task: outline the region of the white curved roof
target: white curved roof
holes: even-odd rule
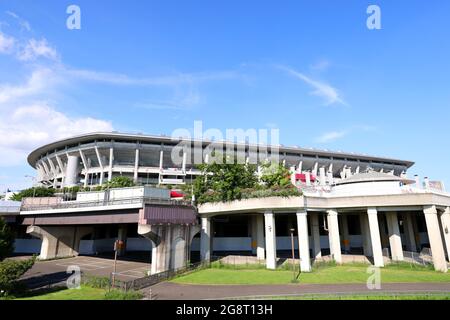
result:
[[[390,174],[373,171],[369,172],[368,172],[356,174],[348,178],[341,180],[337,183],[338,185],[343,184],[359,183],[366,182],[394,181],[402,182],[405,184],[410,184],[415,183],[415,181],[403,178]]]

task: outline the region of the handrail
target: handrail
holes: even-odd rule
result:
[[[105,200],[85,201],[64,201],[59,203],[49,204],[42,204],[27,206],[22,206],[21,211],[53,210],[54,209],[73,209],[90,207],[107,206],[117,205],[136,204],[141,204],[143,208],[145,204],[178,205],[190,205],[190,202],[179,200],[149,197],[133,197],[127,198]]]

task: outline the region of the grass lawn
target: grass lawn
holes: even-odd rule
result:
[[[204,269],[180,276],[172,280],[173,282],[191,284],[290,284],[293,277],[293,272],[285,269],[271,270],[250,267],[234,269],[228,266],[222,266]],[[359,283],[365,283],[370,275],[367,271],[368,265],[360,264],[345,264],[347,265],[335,266],[331,265],[314,268],[312,273],[301,273],[299,277],[299,283],[316,284]],[[381,269],[381,281],[385,283],[402,282],[450,282],[450,274],[437,272],[429,268],[413,266],[413,268],[408,264],[400,265],[389,265]]]
[[[106,290],[99,288],[94,288],[83,286],[79,289],[65,289],[49,293],[23,298],[19,298],[16,300],[103,300],[105,297]]]
[[[425,294],[422,293],[418,294],[390,294],[368,295],[364,294],[354,295],[315,295],[293,296],[278,296],[265,298],[263,299],[284,300],[450,300],[450,294]]]
[[[22,298],[18,298],[17,300],[137,300],[142,298],[142,295],[138,292],[129,291],[127,293],[117,290],[108,291],[108,290],[100,288],[95,288],[88,286],[83,285],[80,289],[64,289],[52,292],[40,294]]]

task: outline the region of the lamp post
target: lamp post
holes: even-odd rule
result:
[[[290,229],[291,235],[291,241],[292,259],[293,277],[292,281],[293,283],[297,282],[296,278],[295,265],[295,259],[294,242],[294,233],[295,229],[293,228]]]
[[[33,185],[32,184],[33,192],[33,199],[35,196],[35,188],[36,178],[32,176],[28,175],[25,175],[26,178],[31,178]]]

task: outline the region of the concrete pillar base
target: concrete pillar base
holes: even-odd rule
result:
[[[77,256],[79,252],[80,239],[94,231],[94,227],[62,226],[38,226],[32,225],[27,227],[27,233],[42,240],[41,250],[40,252],[39,259],[43,260],[66,257]]]
[[[201,230],[200,251],[200,257],[202,262],[210,262],[211,256],[212,239],[211,226],[211,219],[206,217],[202,218],[201,219]]]
[[[267,269],[276,269],[276,265],[277,261],[276,256],[276,240],[275,219],[274,214],[270,211],[264,213],[265,228],[266,254],[266,265]]]
[[[152,241],[152,260],[150,273],[155,274],[170,270],[176,270],[187,266],[190,258],[190,251],[192,239],[199,230],[200,226],[180,225],[161,225],[155,226],[139,224],[137,233]]]
[[[428,206],[424,208],[425,219],[427,228],[428,236],[431,248],[433,262],[435,270],[443,272],[447,272],[448,268],[447,266],[447,262],[445,258],[444,248],[440,230],[439,224],[436,207],[434,206]]]
[[[379,227],[378,222],[377,208],[368,208],[367,215],[368,213],[368,222],[371,241],[372,250],[373,254],[374,266],[379,267],[384,267],[384,262],[382,250],[381,240]]]
[[[307,214],[306,210],[301,212],[297,212],[297,221],[298,241],[299,245],[300,267],[302,272],[311,272],[311,265],[309,247],[308,225],[307,224]]]
[[[404,261],[403,251],[400,233],[398,221],[397,214],[396,212],[387,212],[386,215],[388,227],[391,256],[393,261]]]
[[[329,236],[330,248],[330,253],[334,261],[338,264],[342,264],[342,259],[340,239],[339,233],[338,216],[338,212],[335,210],[328,210],[328,216],[327,216]]]
[[[444,239],[447,256],[447,261],[449,261],[450,263],[450,209],[448,206],[445,211],[441,214],[441,222]]]

